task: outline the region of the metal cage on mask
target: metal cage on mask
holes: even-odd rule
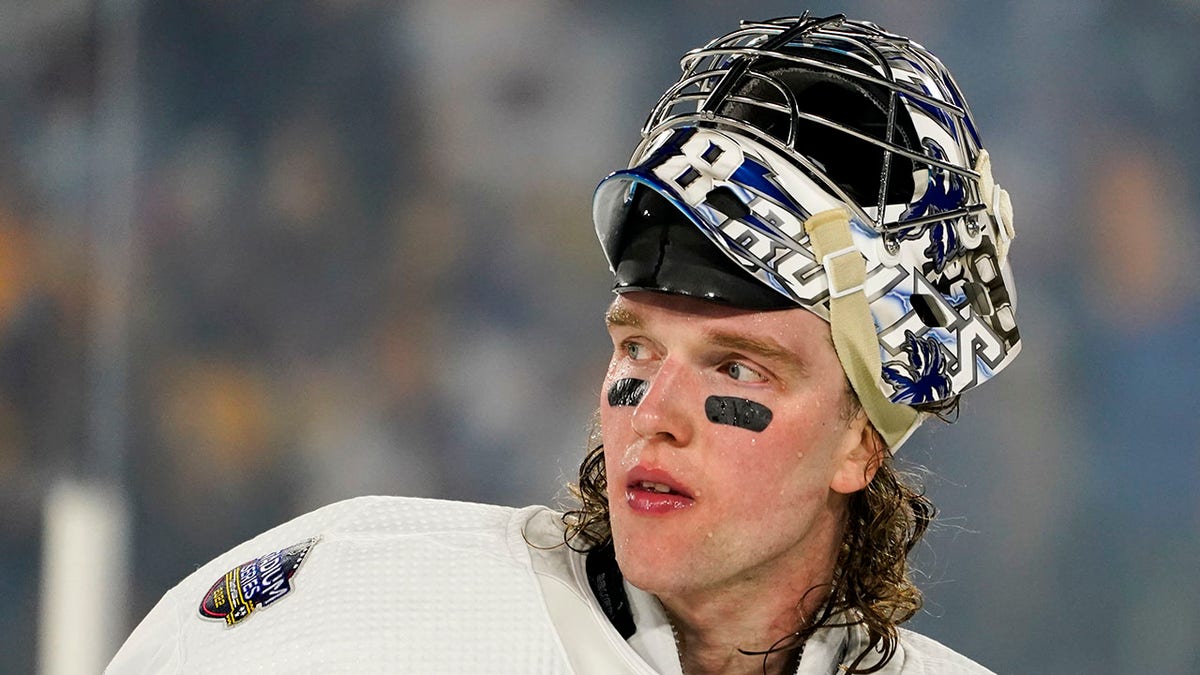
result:
[[[928,215],[898,214],[887,220],[885,197],[892,178],[893,154],[951,173],[976,189],[982,178],[972,167],[981,145],[972,119],[949,71],[933,56],[906,37],[888,33],[872,23],[848,20],[842,15],[816,19],[806,16],[759,22],[743,22],[740,29],[687,53],[681,60],[682,78],[659,99],[642,129],[643,141],[633,155],[638,157],[661,129],[689,124],[703,125],[716,123],[747,132],[757,139],[774,145],[846,203],[858,208],[859,202],[851,197],[797,146],[799,124],[804,121],[815,123],[883,149],[874,214],[862,209],[858,215],[880,232],[898,232],[935,222],[978,214],[988,209],[978,190],[972,189],[961,207]],[[875,137],[834,120],[801,110],[792,91],[775,77],[754,68],[756,61],[773,60],[827,73],[888,91],[883,137]],[[958,164],[939,155],[938,149],[922,154],[895,142],[898,107],[903,105],[940,120],[960,142]],[[722,106],[731,102],[784,114],[788,120],[786,135],[782,140],[776,132],[721,113]],[[763,81],[779,96],[773,100],[736,91],[737,85],[748,79]],[[896,63],[906,63],[910,68],[894,69]],[[829,60],[840,57],[841,63]]]
[[[992,180],[990,162],[960,91],[946,68],[920,45],[865,22],[807,16],[743,23],[739,29],[686,54],[681,61],[683,75],[654,105],[629,168],[609,176],[598,186],[594,208],[597,231],[614,272],[625,254],[623,237],[638,190],[650,189],[667,200],[737,266],[785,298],[830,320],[836,338],[853,323],[857,346],[838,345],[839,357],[873,421],[893,450],[909,436],[922,419],[910,406],[945,400],[979,384],[1007,365],[1020,349],[1006,254],[1014,233],[1008,195]],[[823,245],[807,226],[830,209],[846,212],[844,231]],[[861,297],[866,309],[845,310],[849,295]]]

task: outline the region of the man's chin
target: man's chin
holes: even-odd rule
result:
[[[626,581],[639,589],[659,596],[676,594],[693,585],[694,570],[691,569],[691,556],[685,555],[683,551],[662,541],[648,542],[635,538],[627,537],[623,539],[613,539],[617,563]]]

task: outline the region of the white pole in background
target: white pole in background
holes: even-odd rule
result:
[[[46,500],[42,574],[39,649],[40,671],[46,675],[72,675],[101,672],[125,633],[124,613],[128,571],[128,519],[122,496],[110,486],[64,480],[53,487]]]
[[[38,656],[42,675],[72,675],[101,672],[127,631],[130,545],[129,510],[123,488],[127,457],[127,428],[130,294],[136,241],[134,224],[137,196],[138,152],[137,44],[139,0],[98,0],[94,6],[98,50],[94,142],[90,144],[91,212],[89,216],[94,279],[87,374],[87,436],[78,467],[79,480],[65,478],[51,490],[46,501]]]

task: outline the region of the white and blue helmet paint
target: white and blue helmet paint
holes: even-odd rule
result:
[[[699,233],[717,250],[783,306],[800,306],[830,320],[829,283],[823,261],[815,256],[803,223],[812,215],[840,206],[848,212],[853,244],[867,265],[863,288],[879,344],[881,371],[874,380],[889,402],[913,406],[946,401],[991,378],[1013,359],[1020,348],[1007,255],[1014,234],[1009,196],[992,180],[990,162],[962,93],[943,64],[919,44],[866,22],[807,16],[741,24],[739,29],[685,55],[681,62],[683,74],[652,109],[629,168],[609,175],[597,188],[593,208],[597,232],[618,282],[616,291],[648,285],[623,279],[619,270],[637,213],[648,196],[679,211],[672,215]],[[763,303],[722,298],[720,293],[688,288],[657,288],[750,306]]]

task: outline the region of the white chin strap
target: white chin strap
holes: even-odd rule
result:
[[[830,325],[834,346],[846,374],[871,422],[893,452],[915,431],[925,416],[909,406],[892,402],[884,395],[882,387],[882,368],[878,338],[863,287],[866,277],[866,261],[853,242],[848,212],[841,207],[814,214],[804,224],[815,257],[822,261],[829,284]]]

